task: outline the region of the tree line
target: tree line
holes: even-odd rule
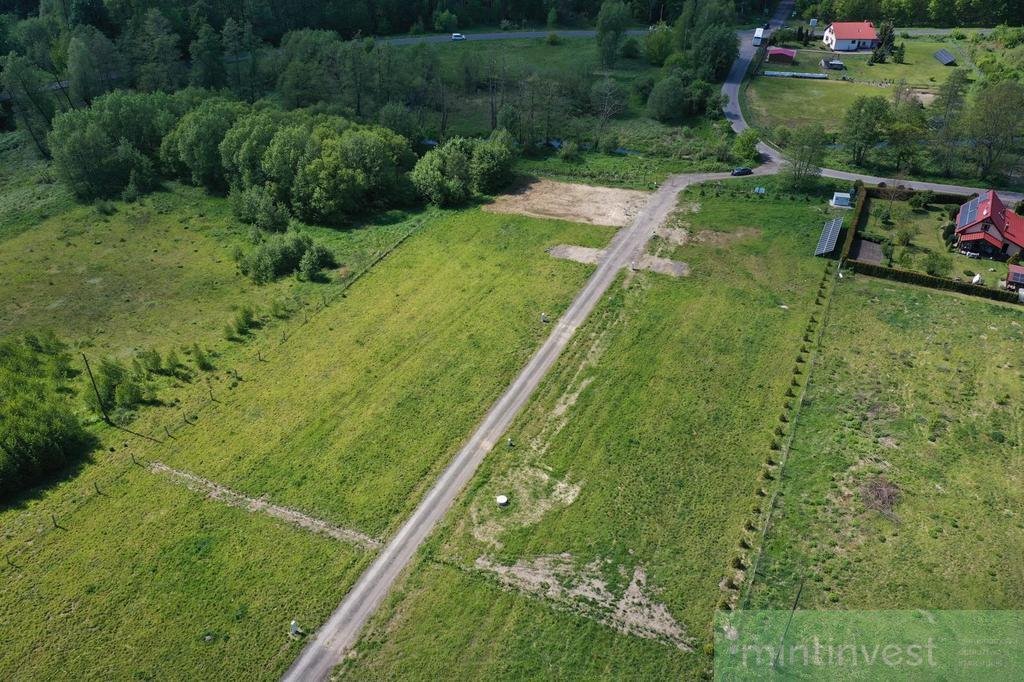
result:
[[[805,19],[816,18],[824,22],[890,19],[900,26],[911,26],[915,25],[944,27],[967,26],[991,27],[1000,24],[1019,26],[1024,24],[1024,3],[1000,0],[797,0],[796,12]]]

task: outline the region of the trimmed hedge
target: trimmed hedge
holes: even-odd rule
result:
[[[933,276],[922,273],[891,268],[854,260],[848,260],[847,267],[857,273],[943,290],[955,291],[961,293],[1001,301],[1017,303],[1019,298],[1016,293],[971,284]]]
[[[853,214],[851,227],[847,230],[847,234],[840,254],[840,261],[844,261],[848,258],[853,242],[860,227],[860,225],[866,206],[866,202],[870,192],[863,187],[860,187],[857,192]]]

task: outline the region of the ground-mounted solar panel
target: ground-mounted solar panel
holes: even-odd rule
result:
[[[1009,281],[1019,284],[1024,285],[1024,272],[1014,272],[1009,274]]]
[[[843,218],[839,217],[826,222],[823,227],[814,255],[818,256],[830,254],[835,248],[838,237],[843,225]]]
[[[955,56],[946,49],[944,48],[937,51],[934,56],[938,61],[944,65],[949,66],[957,64]]]

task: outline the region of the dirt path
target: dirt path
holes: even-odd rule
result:
[[[214,482],[187,472],[173,468],[159,462],[152,462],[149,466],[150,471],[170,477],[176,483],[183,485],[196,492],[203,493],[210,499],[252,512],[259,512],[312,532],[320,534],[373,551],[381,548],[382,542],[359,532],[332,525],[322,520],[307,515],[297,510],[273,504],[262,498],[251,498]]]

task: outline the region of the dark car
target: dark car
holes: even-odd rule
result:
[[[750,175],[754,172],[751,168],[743,167],[732,169],[731,176],[745,176]]]

